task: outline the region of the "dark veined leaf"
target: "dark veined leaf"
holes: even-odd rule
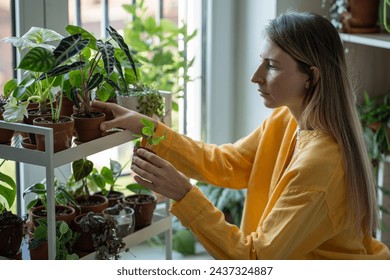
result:
[[[76,182],[81,180],[85,178],[92,172],[93,168],[93,162],[87,159],[79,159],[81,160],[74,161],[72,164],[72,168],[74,177]]]
[[[105,44],[102,40],[98,40],[97,43],[97,47],[101,54],[102,54],[102,58],[104,65],[105,70],[108,75],[111,75],[114,69],[115,59],[114,52],[115,50],[113,45],[109,42],[105,42]]]
[[[56,59],[56,64],[57,66],[61,64],[80,52],[88,45],[89,41],[88,39],[82,39],[82,35],[80,34],[75,34],[62,39],[57,47],[53,52],[54,55]]]
[[[68,32],[68,33],[73,35],[76,34],[81,34],[83,39],[85,39],[89,40],[89,45],[88,43],[89,48],[90,48],[97,51],[97,49],[96,45],[97,39],[90,33],[81,27],[73,25],[69,25],[65,28]]]
[[[112,87],[117,91],[120,92],[121,90],[121,88],[112,80],[106,78],[105,81]]]
[[[45,74],[45,73],[40,76],[37,80],[42,80],[46,78],[47,77],[54,77],[60,75],[65,74],[73,70],[82,68],[85,64],[85,61],[77,61],[69,65],[65,65],[57,67],[51,70]]]
[[[131,65],[132,68],[137,79],[138,81],[138,77],[136,69],[136,65],[134,60],[130,52],[130,50],[123,38],[114,28],[110,26],[107,30],[112,38],[116,41],[119,46],[124,52]]]
[[[72,88],[70,91],[70,97],[74,105],[79,109],[80,109],[79,98],[79,89],[77,88]]]
[[[87,85],[86,90],[89,91],[97,87],[103,80],[103,75],[101,73],[97,73],[92,76],[92,77],[89,81]]]
[[[27,52],[26,54],[21,61],[17,68],[37,72],[46,72],[50,70],[55,64],[56,59],[54,55],[48,50],[44,48],[40,47],[36,47]]]

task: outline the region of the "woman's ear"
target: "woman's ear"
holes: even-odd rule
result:
[[[317,84],[320,75],[319,70],[316,66],[311,66],[310,69],[310,75],[308,75],[308,78],[305,85],[306,89],[310,89],[312,87]]]

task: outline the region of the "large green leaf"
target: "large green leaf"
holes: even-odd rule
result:
[[[22,36],[23,39],[27,39],[33,41],[34,41],[38,44],[52,42],[61,40],[63,37],[62,35],[53,30],[48,29],[39,27],[31,27],[29,31]]]
[[[39,72],[46,72],[50,70],[55,65],[56,59],[54,55],[48,50],[44,48],[40,47],[35,47],[26,53],[26,54],[22,59],[18,66],[19,69],[30,70],[30,71]]]
[[[92,172],[93,168],[93,162],[87,159],[79,159],[81,160],[74,161],[72,164],[73,175],[75,179],[76,182],[81,180],[85,178]]]
[[[15,200],[16,194],[16,185],[14,180],[9,176],[1,172],[0,173],[0,196],[1,196],[7,201],[9,209],[13,204]]]
[[[105,42],[105,44],[102,40],[98,40],[97,43],[97,47],[99,51],[102,55],[102,58],[104,65],[105,70],[108,75],[111,75],[112,71],[113,73],[115,62],[115,58],[114,53],[115,49],[113,45],[109,42]]]
[[[90,48],[97,51],[96,43],[97,41],[96,37],[95,37],[90,33],[86,30],[81,27],[73,25],[67,25],[65,29],[67,30],[69,34],[73,35],[77,34],[81,34],[83,39],[85,39],[89,40],[89,45],[88,43],[89,48]]]

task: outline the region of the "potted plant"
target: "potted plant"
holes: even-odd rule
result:
[[[123,166],[117,161],[110,159],[110,168],[103,166],[99,173],[95,168],[93,171],[91,177],[90,183],[95,185],[102,190],[94,194],[106,196],[109,202],[109,208],[115,205],[122,200],[124,196],[123,192],[115,189],[117,180],[121,174],[123,170],[127,165],[127,163]],[[106,188],[107,184],[109,187],[108,189]],[[104,181],[101,180],[102,177]]]
[[[118,46],[115,50],[115,64],[114,64],[116,72],[107,81],[114,89],[117,94],[117,103],[122,106],[148,116],[157,118],[162,121],[165,115],[164,106],[164,100],[159,91],[154,87],[143,82],[142,81],[138,70],[137,61],[131,52],[128,46],[125,42],[123,38],[111,25],[107,30],[111,37],[116,43]]]
[[[80,213],[86,213],[90,212],[101,213],[104,209],[108,207],[109,203],[107,197],[103,196],[104,195],[91,194],[90,187],[91,187],[88,183],[88,177],[92,174],[93,168],[93,162],[86,158],[82,158],[72,163],[72,171],[74,180],[73,185],[68,187],[73,188],[72,194],[80,209]],[[100,180],[104,185],[105,183],[103,178],[97,179],[96,175],[94,181]]]
[[[56,221],[56,255],[55,259],[60,260],[75,260],[79,259],[79,256],[73,252],[74,244],[78,238],[78,234],[72,231],[72,230],[66,222],[62,221]],[[41,218],[37,220],[37,226],[30,233],[31,236],[28,242],[29,251],[31,260],[48,260],[48,252],[47,231],[48,233],[47,223],[46,219]]]
[[[62,88],[65,80],[65,74],[74,69],[79,68],[84,64],[78,61],[72,62],[71,58],[81,52],[87,46],[88,41],[82,39],[80,34],[63,37],[54,31],[42,28],[33,27],[26,34],[19,38],[15,37],[7,38],[6,41],[10,42],[21,52],[27,49],[27,51],[18,65],[18,69],[24,69],[26,76],[18,86],[13,79],[6,84],[5,92],[20,101],[25,99],[27,101],[14,103],[8,109],[12,111],[13,120],[15,120],[15,116],[22,116],[20,111],[26,109],[29,103],[33,101],[39,103],[38,108],[29,110],[26,122],[32,125],[34,117],[43,116],[51,117],[51,119],[46,119],[45,122],[57,123],[74,122],[70,118],[60,117],[60,113],[62,102],[62,92],[60,95],[59,104],[56,104],[56,97],[54,91],[56,87]],[[71,136],[65,136],[55,128],[55,135],[59,135],[59,139],[66,139],[66,143],[59,148],[60,150],[70,146]],[[46,44],[54,40],[59,40],[57,47]],[[35,144],[35,139],[31,133],[30,141]],[[67,129],[68,133],[73,133]],[[54,138],[55,144],[57,138]]]
[[[117,235],[122,238],[134,232],[135,226],[135,210],[130,207],[124,205],[120,202],[121,203],[118,203],[113,206],[104,209],[102,213],[106,216],[110,216],[114,221],[116,227]]]
[[[15,201],[16,195],[16,183],[11,177],[4,173],[0,171],[0,255],[9,258],[15,258],[20,248],[21,243],[23,235],[24,219],[18,215],[14,214],[9,210],[13,205]],[[6,161],[3,160],[0,165],[1,168]],[[5,202],[8,206],[6,208]]]
[[[14,132],[13,130],[5,129],[1,129],[0,127],[0,144],[8,144],[10,143],[13,136]],[[4,120],[3,115],[4,109],[5,111],[4,107],[7,103],[7,101],[5,97],[1,95],[0,98],[0,121]]]
[[[105,216],[101,213],[88,212],[80,215],[75,218],[74,229],[81,234],[75,245],[77,249],[82,256],[95,251],[97,259],[121,259],[119,254],[125,245],[121,237],[117,235],[117,230],[115,222],[113,218],[109,216]]]
[[[26,197],[31,194],[35,194],[35,198],[30,201],[27,206],[28,211],[31,219],[32,226],[37,224],[38,219],[47,217],[47,191],[45,185],[41,183],[37,183],[27,188],[23,193],[23,198],[27,198]],[[55,185],[55,217],[56,221],[64,221],[70,225],[76,215],[77,203],[70,194],[66,191],[64,187],[62,186],[56,180]],[[69,205],[76,205],[74,207]]]
[[[71,87],[71,97],[76,108],[72,116],[75,120],[75,129],[77,138],[77,142],[83,143],[97,138],[102,136],[99,124],[105,120],[105,113],[97,112],[92,111],[90,103],[96,97],[93,95],[98,95],[100,100],[105,101],[109,98],[111,89],[106,80],[111,74],[114,68],[114,48],[109,41],[104,42],[95,38],[92,34],[80,27],[72,25],[67,25],[66,30],[71,34],[81,34],[82,38],[88,41],[88,47],[79,55],[78,60],[84,62],[84,66],[76,71],[69,72],[69,80]]]

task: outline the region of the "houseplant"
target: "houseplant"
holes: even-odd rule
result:
[[[18,215],[14,214],[9,210],[13,205],[15,201],[16,195],[16,183],[11,177],[4,173],[0,171],[0,256],[4,256],[10,258],[14,258],[18,252],[22,241],[23,233],[24,219]],[[0,169],[6,161],[3,160],[0,165]]]
[[[13,130],[5,129],[0,129],[0,144],[5,144],[10,143],[13,136],[14,132]],[[4,120],[3,115],[4,109],[5,111],[4,107],[7,103],[7,101],[5,97],[4,96],[0,96],[0,120]]]
[[[106,216],[110,216],[115,222],[116,229],[117,233],[118,236],[123,238],[124,237],[130,234],[134,231],[135,227],[135,211],[131,208],[130,207],[123,205],[121,202],[114,205],[103,210],[102,213]]]
[[[100,173],[95,169],[92,171],[90,183],[95,185],[102,190],[94,194],[106,196],[109,201],[109,206],[111,207],[115,205],[123,199],[124,195],[122,191],[115,189],[117,187],[116,182],[120,176],[123,170],[127,165],[127,163],[122,166],[119,162],[114,160],[110,159],[110,168],[103,166],[100,171]],[[101,179],[102,177],[104,180],[104,185]],[[109,187],[107,190],[107,184]]]
[[[25,200],[27,196],[31,194],[35,195],[34,199],[29,202],[27,206],[32,224],[37,225],[37,220],[40,218],[47,218],[47,191],[45,185],[42,183],[37,183],[27,188],[23,193],[23,197]],[[77,203],[69,193],[55,180],[55,217],[56,221],[64,221],[68,224],[71,224],[76,215]],[[76,206],[69,206],[74,205]]]
[[[119,254],[125,245],[120,235],[118,237],[115,222],[112,217],[104,215],[100,213],[89,212],[80,215],[75,218],[74,229],[81,234],[79,238],[76,242],[75,248],[78,249],[81,256],[96,251],[96,259],[121,259]]]
[[[143,82],[138,69],[138,61],[131,52],[128,46],[125,42],[123,38],[111,25],[107,30],[111,37],[116,43],[118,47],[115,50],[115,66],[116,72],[107,80],[117,93],[117,103],[122,106],[148,116],[157,118],[162,121],[163,121],[165,113],[164,108],[164,100],[159,91],[151,83],[147,84]]]
[[[90,176],[93,170],[93,162],[86,158],[82,158],[72,163],[72,175],[74,179],[73,185],[68,186],[68,188],[72,188],[71,192],[78,205],[80,209],[80,213],[86,213],[91,212],[100,213],[106,208],[107,208],[109,203],[107,198],[101,195],[91,194],[90,187],[88,183],[88,176]],[[101,184],[105,184],[104,178],[100,178]],[[98,180],[96,177],[94,181]]]
[[[79,259],[79,256],[73,252],[74,244],[78,237],[77,233],[73,232],[67,223],[63,221],[56,221],[56,255],[55,259],[60,260],[75,260]],[[37,220],[37,225],[31,233],[30,231],[31,236],[28,243],[30,254],[30,258],[33,260],[48,260],[48,254],[47,231],[48,233],[47,223],[46,219],[41,218]]]

